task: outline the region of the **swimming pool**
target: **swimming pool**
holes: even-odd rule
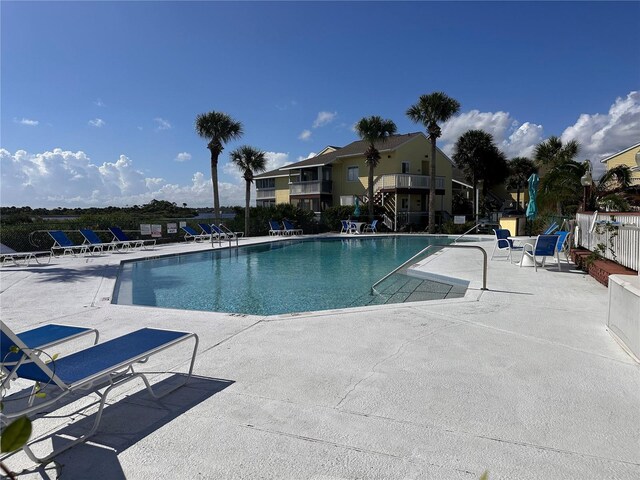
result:
[[[443,298],[447,296],[464,296],[437,283],[405,278],[401,283],[391,281],[384,295],[371,296],[371,285],[429,244],[445,245],[452,241],[445,237],[407,236],[304,239],[273,242],[229,249],[221,249],[122,263],[113,296],[112,303],[260,315],[269,315],[350,307],[391,302],[396,303],[407,300],[404,291],[428,290],[434,293],[424,299]]]

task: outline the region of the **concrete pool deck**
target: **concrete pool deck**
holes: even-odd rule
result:
[[[572,268],[517,268],[503,258],[489,261],[488,291],[480,291],[482,257],[479,251],[448,249],[420,268],[471,282],[465,298],[264,317],[115,305],[110,300],[120,260],[200,250],[209,244],[178,244],[134,253],[55,259],[50,264],[0,268],[0,314],[15,332],[52,322],[97,327],[104,341],[145,326],[193,331],[201,338],[192,381],[159,403],[150,400],[141,383],[132,382],[112,392],[97,435],[55,458],[55,463],[37,469],[21,451],[4,460],[15,471],[30,470],[18,478],[121,479],[207,478],[348,479],[477,479],[487,469],[490,479],[640,478],[640,367],[606,331],[607,290],[592,278]],[[64,436],[76,436],[91,425],[96,406],[86,398],[35,420],[33,438],[46,437],[37,453],[62,444]],[[187,346],[150,361],[153,372],[168,368],[184,371],[188,355]],[[493,242],[474,243],[491,252]],[[262,237],[240,242],[278,241]],[[22,391],[18,381],[8,393]]]

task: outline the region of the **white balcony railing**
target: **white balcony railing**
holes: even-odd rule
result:
[[[386,174],[378,177],[374,185],[374,192],[383,189],[430,189],[430,176],[426,175],[398,174]],[[436,179],[436,189],[445,189],[445,177],[437,176]]]
[[[269,188],[267,189],[257,189],[256,192],[256,198],[259,199],[275,199],[276,195],[276,191],[275,188]]]
[[[631,213],[615,213],[603,212],[597,214],[595,222],[603,222],[599,229],[596,224],[592,231],[593,213],[577,213],[577,220],[577,244],[592,251],[596,249],[600,243],[605,245],[603,256],[637,272],[640,268],[640,215]],[[610,222],[611,225],[621,225],[609,232],[604,222]]]

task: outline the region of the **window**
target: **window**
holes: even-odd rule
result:
[[[404,174],[409,174],[410,172],[410,163],[407,161],[403,161],[401,165],[401,173]]]
[[[409,205],[409,201],[408,198],[402,198],[401,201],[401,209],[404,210],[408,210]]]
[[[265,189],[270,188],[275,188],[275,178],[269,178],[265,179],[257,179],[256,182],[256,188],[260,189],[265,188]]]
[[[347,181],[354,182],[359,180],[359,167],[356,166],[352,166],[347,168]]]

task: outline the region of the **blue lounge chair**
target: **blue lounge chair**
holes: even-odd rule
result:
[[[58,230],[54,231],[47,231],[54,241],[54,244],[51,248],[51,255],[55,256],[57,252],[62,251],[62,256],[69,254],[74,256],[78,253],[88,253],[92,255],[95,250],[102,250],[102,247],[92,246],[84,244],[82,245],[76,245],[70,240],[64,232]]]
[[[558,235],[539,235],[536,239],[535,244],[527,243],[523,244],[523,254],[519,264],[521,268],[523,265],[523,261],[527,258],[533,262],[534,269],[537,273],[538,258],[542,258],[541,266],[545,266],[546,257],[554,257],[556,254],[556,248],[559,237]]]
[[[83,336],[93,334],[94,336],[94,344],[98,343],[99,333],[97,329],[83,327],[53,324],[48,324],[15,334],[28,348],[41,352],[60,344],[74,340]],[[3,332],[0,336],[0,360],[2,364],[2,370],[5,375],[0,387],[0,390],[8,389],[13,376],[9,370],[5,369],[4,365],[14,363],[19,360],[20,355],[9,350],[13,344]]]
[[[378,220],[376,219],[374,219],[371,224],[368,224],[363,227],[363,233],[366,232],[377,233],[377,226]]]
[[[221,233],[225,238],[230,239],[237,239],[241,237],[244,237],[245,232],[239,231],[236,232],[232,231],[223,224],[221,223],[218,227],[216,231],[215,229],[215,225],[212,225],[212,229],[213,229],[217,232]]]
[[[76,439],[62,446],[44,458],[37,457],[27,444],[23,448],[26,454],[35,462],[48,463],[53,457],[79,443],[86,441],[98,428],[106,401],[112,389],[137,378],[141,378],[152,397],[157,399],[182,386],[190,379],[192,372],[198,345],[198,337],[193,333],[145,328],[45,363],[39,356],[34,354],[20,338],[12,332],[6,324],[1,323],[3,340],[19,348],[19,359],[9,366],[5,365],[21,379],[47,385],[46,396],[41,402],[39,398],[27,407],[12,411],[6,407],[1,420],[5,424],[18,417],[35,413],[43,410],[50,411],[52,406],[71,394],[87,395],[96,392],[100,398],[99,406],[93,426],[88,432]],[[190,339],[195,342],[188,372],[184,381],[159,395],[154,392],[149,381],[144,373],[137,371],[137,365],[148,362],[151,357]]]
[[[198,223],[199,227],[201,228],[202,234],[203,235],[208,235],[212,238],[220,240],[219,239],[219,235],[214,231],[213,230],[211,225],[210,224],[202,223]]]
[[[41,260],[43,259],[42,255],[47,254],[47,263],[51,263],[50,262],[52,256],[51,251],[41,251],[39,252],[7,252],[0,254],[0,266],[4,266],[6,264],[10,262],[16,266],[22,266],[19,262],[21,259],[24,263],[23,266],[29,266],[31,261],[31,260],[35,260],[37,264],[42,264]]]
[[[292,223],[288,220],[287,219],[283,219],[284,233],[286,235],[303,235],[303,230],[301,229],[296,229]]]
[[[494,229],[494,233],[496,238],[496,242],[490,258],[492,261],[497,250],[500,251],[507,251],[507,256],[510,262],[513,263],[512,251],[517,250],[522,250],[524,247],[514,245],[514,240],[510,236],[510,231],[507,229]]]
[[[126,243],[129,248],[141,248],[146,250],[147,246],[156,246],[156,239],[146,239],[132,240],[125,234],[121,228],[117,227],[109,227],[109,231],[113,234],[113,241],[118,241],[124,244]]]
[[[85,240],[83,244],[92,246],[93,247],[99,247],[101,251],[106,247],[108,251],[114,251],[120,248],[130,247],[130,242],[113,241],[109,243],[103,242],[97,234],[93,230],[89,229],[79,229]]]
[[[341,229],[340,233],[351,233],[352,231],[351,222],[348,220],[341,220]]]
[[[555,255],[559,270],[561,270],[561,265],[560,254],[564,254],[567,264],[570,264],[569,258],[570,240],[569,241],[570,236],[568,231],[559,231],[554,234],[558,236]]]
[[[270,236],[280,235],[284,235],[284,231],[280,226],[280,225],[277,221],[273,220],[269,220],[269,224],[270,228],[269,233]]]
[[[188,226],[180,227],[185,233],[185,241],[193,240],[195,242],[206,241],[211,239],[211,235],[207,234],[198,234],[192,227]]]
[[[550,235],[560,228],[558,224],[554,221],[542,234],[543,235]]]

